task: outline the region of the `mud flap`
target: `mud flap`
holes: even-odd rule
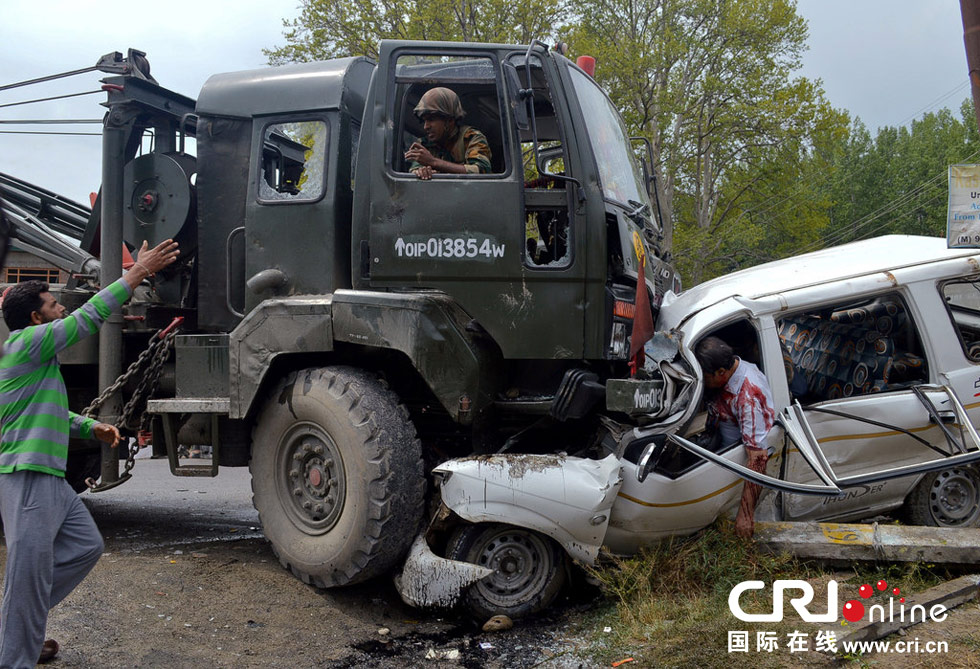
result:
[[[433,553],[426,542],[423,531],[415,540],[400,574],[394,577],[395,586],[404,603],[414,607],[453,607],[464,589],[473,583],[492,574],[494,570],[469,563],[441,558]]]

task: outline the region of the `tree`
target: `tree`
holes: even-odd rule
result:
[[[572,5],[581,21],[567,31],[574,52],[597,57],[597,77],[622,111],[631,131],[648,137],[653,145],[659,198],[664,218],[674,222],[677,231],[674,254],[688,281],[698,282],[714,273],[732,238],[758,246],[766,228],[748,226],[747,202],[754,197],[758,203],[774,196],[775,178],[792,184],[791,167],[799,170],[814,147],[811,138],[821,124],[831,136],[846,132],[846,116],[828,106],[818,84],[791,74],[799,65],[808,29],[791,0],[576,0]],[[806,224],[817,227],[823,222],[810,218]]]
[[[306,62],[353,55],[365,55],[376,58],[378,41],[385,38],[512,43],[526,44],[533,38],[549,35],[566,16],[566,0],[393,0],[301,0],[299,18],[284,21],[286,46],[263,50],[272,65],[290,62]]]
[[[976,120],[972,103],[968,98],[961,105],[959,119],[948,109],[927,113],[906,127],[881,127],[873,138],[860,121],[855,122],[850,136],[835,165],[835,174],[828,187],[828,196],[832,203],[830,222],[821,241],[825,245],[833,245],[881,234],[911,234],[944,236],[946,227],[947,181],[948,164],[980,161],[980,143],[977,138]]]

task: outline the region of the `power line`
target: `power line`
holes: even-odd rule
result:
[[[98,70],[97,65],[85,68],[79,69],[33,79],[0,86],[0,91],[43,82],[89,72]]]
[[[840,230],[820,240],[807,244],[800,248],[798,252],[802,253],[837,244],[849,237],[856,239],[867,232],[859,232],[864,228],[866,228],[880,218],[908,204],[921,197],[924,191],[930,187],[938,186],[942,179],[948,176],[946,171],[928,179],[898,198],[854,221],[851,225]],[[980,155],[980,151],[975,151],[961,160],[968,161]],[[876,232],[884,228],[889,223],[887,222],[872,229],[871,232]],[[934,200],[939,194],[930,196]]]
[[[763,214],[771,211],[789,201],[801,192],[806,187],[801,183],[792,188],[790,192],[781,197],[775,194],[767,198],[753,209],[742,211],[738,220],[745,216]],[[970,85],[969,78],[940,96],[900,123],[899,127],[903,127],[936,106],[944,100]],[[829,177],[826,170],[817,172],[816,176],[823,177]],[[850,175],[845,174],[844,178],[849,178]],[[771,201],[780,198],[775,202]]]
[[[104,124],[104,119],[18,119],[14,120],[0,120],[0,124],[13,124],[15,125],[24,124]]]
[[[10,107],[49,101],[76,97],[101,93],[101,89],[92,91],[70,94],[48,97],[4,104],[0,104],[0,108]]]
[[[40,131],[18,131],[0,130],[0,134],[36,135],[54,135],[77,136],[101,136],[103,133],[72,132]]]
[[[946,93],[937,98],[916,112],[899,123],[899,126],[904,126],[915,119],[926,111],[931,109],[936,106],[941,102],[970,85],[970,79],[965,80]]]

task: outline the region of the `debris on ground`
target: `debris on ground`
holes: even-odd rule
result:
[[[489,632],[504,631],[513,628],[514,623],[507,615],[495,615],[485,622],[481,629],[485,632]]]

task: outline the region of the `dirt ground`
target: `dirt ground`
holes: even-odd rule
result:
[[[340,590],[319,591],[301,583],[280,567],[264,539],[247,539],[166,550],[162,549],[107,553],[87,580],[51,614],[48,631],[64,648],[52,667],[291,667],[371,668],[432,667],[568,669],[601,666],[582,659],[574,652],[585,643],[578,637],[582,608],[566,608],[552,618],[518,624],[513,631],[483,634],[473,623],[455,618],[441,618],[403,606],[387,579]],[[783,649],[775,657],[731,656],[732,666],[756,666],[776,660],[781,666],[940,667],[980,667],[980,606],[975,601],[952,610],[946,621],[918,625],[888,640],[949,641],[949,653],[872,653],[837,663],[816,653],[792,656]],[[698,667],[697,649],[674,666]],[[645,666],[640,661],[627,666]]]
[[[473,622],[456,613],[435,613],[415,610],[402,603],[389,578],[326,592],[304,585],[281,567],[260,533],[257,516],[251,506],[247,470],[228,470],[215,479],[174,480],[164,462],[139,462],[139,479],[111,491],[83,497],[106,539],[106,552],[89,577],[51,613],[47,634],[62,644],[60,656],[48,666],[58,669],[100,667],[360,668],[453,667],[500,669],[574,669],[609,665],[583,659],[587,644],[605,636],[596,624],[594,612],[602,606],[594,591],[575,591],[551,616],[532,621],[518,621],[511,631],[484,634]],[[980,667],[980,604],[974,601],[952,610],[945,621],[918,625],[886,640],[948,641],[947,653],[871,653],[840,663],[815,652],[792,655],[781,645],[777,653],[729,654],[727,667],[788,666],[827,667]],[[643,645],[657,645],[652,637],[625,648],[605,648],[605,656],[641,658]],[[693,647],[670,666],[701,667],[699,648]],[[5,562],[6,548],[0,545],[0,570]],[[638,661],[623,665],[623,669],[645,666]],[[726,638],[717,638],[717,648],[725,648]]]
[[[414,667],[418,666],[529,667],[559,655],[547,667],[580,667],[590,666],[569,656],[573,646],[562,640],[562,619],[520,625],[508,633],[484,634],[467,622],[440,619],[403,606],[389,581],[324,592],[304,585],[281,568],[264,539],[248,539],[172,549],[107,552],[88,578],[49,616],[48,635],[63,645],[58,659],[47,666],[59,668],[108,667]]]
[[[550,618],[518,624],[510,632],[483,634],[475,623],[458,616],[420,611],[403,605],[389,578],[325,592],[305,585],[281,567],[261,533],[251,499],[248,469],[226,469],[216,478],[174,479],[164,460],[140,461],[131,482],[104,493],[82,495],[106,541],[105,553],[90,575],[49,617],[48,635],[63,646],[58,658],[47,666],[59,669],[101,667],[179,668],[216,667],[335,667],[531,667],[546,661],[541,667],[567,669],[591,666],[574,655],[577,643],[568,631],[577,611],[567,607]],[[6,562],[6,547],[0,545],[0,570]]]

